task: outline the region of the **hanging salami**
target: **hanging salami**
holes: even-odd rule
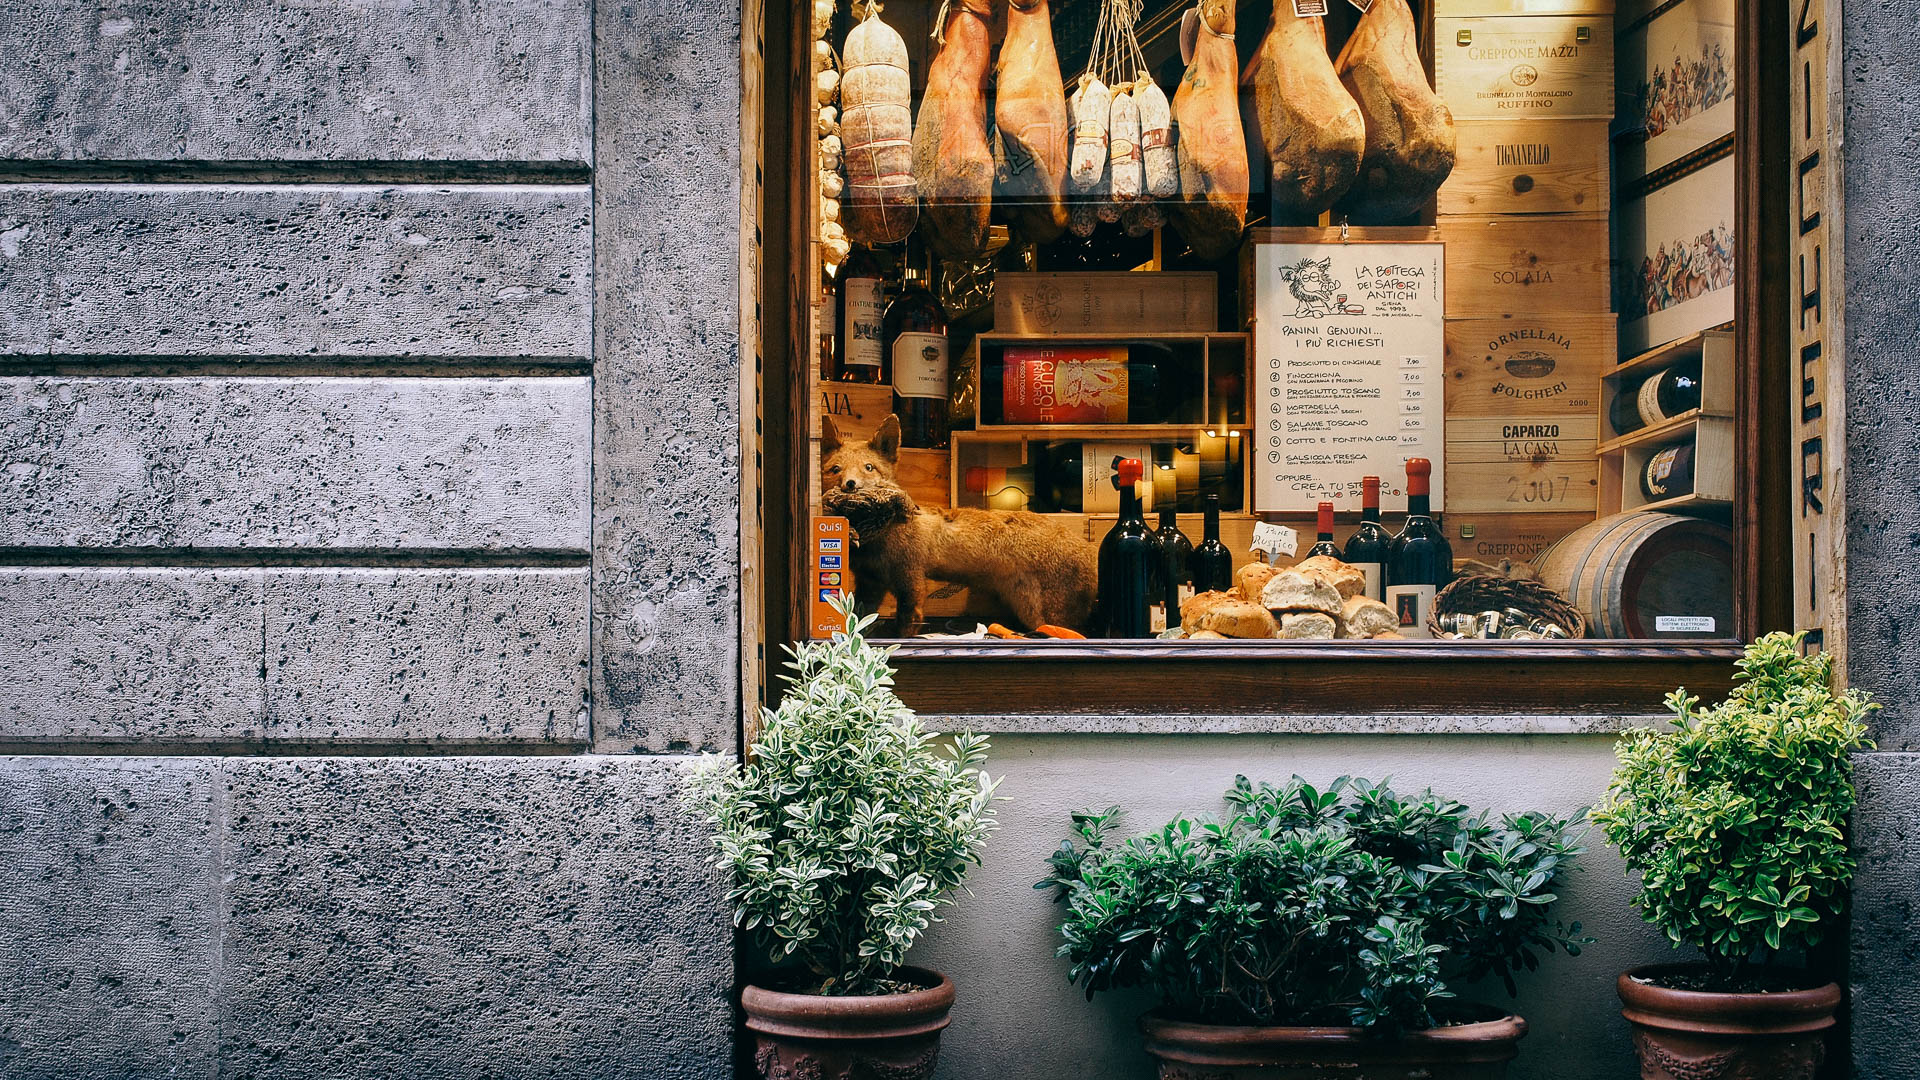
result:
[[[842,111],[838,120],[846,178],[843,221],[849,240],[865,245],[890,244],[905,240],[918,220],[918,186],[913,171],[911,100],[907,50],[904,38],[879,18],[870,2],[865,17],[849,32],[842,51],[843,70],[839,90]]]

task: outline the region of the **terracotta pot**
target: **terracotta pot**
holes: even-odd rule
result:
[[[1347,1027],[1239,1027],[1181,1022],[1150,1012],[1140,1020],[1148,1051],[1158,1059],[1160,1080],[1501,1080],[1528,1026],[1522,1018],[1487,1009],[1488,1020],[1408,1033],[1397,1038],[1369,1037],[1362,1029]]]
[[[950,1022],[949,1013],[954,1000],[954,986],[943,974],[909,966],[898,970],[898,977],[927,988],[905,994],[835,997],[777,992],[750,985],[741,994],[746,1028],[756,1036],[755,1062],[762,1080],[927,1080],[934,1072],[940,1033]]]
[[[1625,1017],[1631,1022],[1643,1080],[1812,1080],[1824,1059],[1827,1030],[1833,1026],[1842,991],[1836,982],[1805,990],[1760,993],[1720,993],[1662,988],[1647,980],[1667,974],[1703,970],[1691,965],[1659,965],[1635,969],[1619,976],[1617,986]]]

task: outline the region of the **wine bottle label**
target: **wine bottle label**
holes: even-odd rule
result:
[[[1664,377],[1664,373],[1654,375],[1643,382],[1638,391],[1637,406],[1642,422],[1650,427],[1670,419],[1660,408],[1659,399],[1659,389]]]
[[[895,338],[892,351],[892,380],[895,393],[903,397],[945,399],[948,393],[949,343],[945,334],[903,332]]]
[[[880,367],[883,361],[882,329],[885,303],[882,279],[875,278],[852,278],[842,284],[847,322],[843,351],[844,363],[853,366]]]
[[[1654,454],[1649,460],[1646,472],[1646,487],[1649,494],[1655,498],[1667,495],[1669,488],[1668,482],[1673,472],[1675,461],[1680,452],[1681,447],[1669,447]]]
[[[1128,355],[1125,347],[1093,348],[1011,347],[1004,352],[1003,409],[1007,423],[1055,424],[1076,423],[1124,423],[1128,420],[1129,402]]]
[[[1135,458],[1147,463],[1152,461],[1151,445],[1146,443],[1090,442],[1082,444],[1079,481],[1083,514],[1118,514],[1120,507],[1120,493],[1113,483],[1115,458]],[[1154,511],[1154,491],[1152,483],[1142,483],[1139,488],[1143,513]]]
[[[1365,580],[1364,595],[1371,599],[1380,600],[1383,595],[1383,564],[1376,562],[1352,563],[1352,565],[1363,572]]]
[[[1384,602],[1395,615],[1400,633],[1407,638],[1429,638],[1428,617],[1438,590],[1435,585],[1396,585],[1385,588]]]

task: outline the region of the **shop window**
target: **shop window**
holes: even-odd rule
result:
[[[1716,662],[1773,621],[1781,586],[1761,570],[1782,558],[1782,452],[1759,435],[1786,392],[1773,373],[1780,324],[1738,223],[1778,194],[1762,177],[1745,73],[1763,67],[1739,45],[1756,12],[1730,0],[1691,0],[1615,12],[1611,0],[1298,1],[940,0],[824,1],[774,32],[770,131],[773,279],[794,327],[767,347],[787,385],[768,392],[785,501],[768,513],[769,625],[804,638],[832,630],[828,594],[850,588],[912,661],[1021,682],[1019,662],[1085,662],[1064,680],[1098,697],[1102,664],[1217,660],[1272,683],[1263,663],[1436,661],[1454,681],[1492,665]],[[1360,683],[1431,682],[1439,668],[1402,668]]]

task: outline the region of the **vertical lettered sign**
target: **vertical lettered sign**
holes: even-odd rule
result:
[[[1794,627],[1808,631],[1808,646],[1833,653],[1844,674],[1845,606],[1845,541],[1843,496],[1844,418],[1844,340],[1841,330],[1841,189],[1834,134],[1838,130],[1841,84],[1832,57],[1838,22],[1839,0],[1800,0],[1790,21],[1792,158],[1790,271],[1796,294],[1790,407],[1793,424],[1793,459],[1797,475],[1793,497]]]

